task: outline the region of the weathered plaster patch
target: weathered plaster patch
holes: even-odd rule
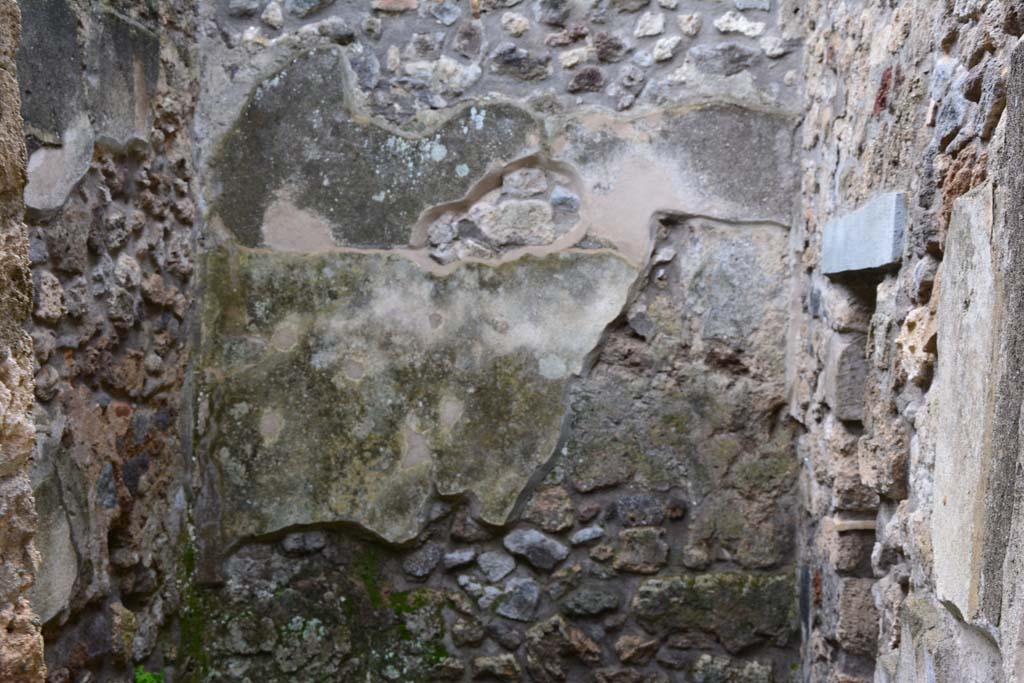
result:
[[[357,523],[393,543],[414,538],[424,522],[425,506],[435,490],[444,495],[468,494],[476,498],[484,521],[503,524],[526,483],[554,451],[561,432],[564,389],[602,339],[605,327],[621,313],[639,271],[618,256],[602,252],[575,252],[528,258],[497,266],[466,264],[443,276],[429,273],[404,257],[353,253],[301,254],[244,250],[235,256],[216,251],[208,257],[202,364],[212,408],[208,441],[201,449],[215,457],[206,465],[227,473],[215,489],[202,492],[219,509],[222,536],[204,540],[214,554],[226,543],[296,525],[346,521]],[[236,340],[255,334],[271,335],[273,352],[238,358]],[[223,310],[239,306],[244,314],[228,317]],[[282,329],[289,329],[287,350],[282,350]],[[289,322],[299,319],[312,321],[301,328]],[[258,415],[280,415],[269,424]]]
[[[335,247],[328,222],[314,212],[296,207],[285,194],[269,205],[263,216],[263,241],[267,247],[281,251],[310,252],[330,250]]]

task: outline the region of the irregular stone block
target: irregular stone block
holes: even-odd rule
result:
[[[134,138],[148,139],[151,125],[151,100],[155,97],[160,73],[160,45],[158,36],[139,24],[113,11],[105,10],[96,13],[95,22],[86,50],[85,61],[89,76],[86,81],[88,102],[97,137],[110,139],[122,144]]]
[[[254,16],[260,13],[261,5],[261,0],[230,0],[227,4],[227,12],[229,16],[236,17],[247,17]]]
[[[616,513],[619,520],[626,526],[652,526],[661,524],[665,518],[665,510],[662,501],[655,497],[648,494],[636,494],[620,497],[616,503]]]
[[[333,4],[334,0],[286,0],[285,5],[286,11],[290,14],[300,18],[305,18],[315,13],[320,11]]]
[[[311,531],[309,532],[298,532],[289,534],[284,537],[281,542],[281,547],[282,551],[289,555],[300,556],[316,552],[322,549],[326,546],[327,540],[326,533],[321,531]]]
[[[590,617],[618,609],[620,602],[619,594],[615,591],[589,586],[584,586],[571,594],[563,604],[563,609],[567,614],[578,617]]]
[[[590,526],[581,529],[574,533],[570,538],[570,542],[573,546],[585,544],[599,539],[604,536],[604,531],[602,527],[598,526]]]
[[[869,367],[869,363],[865,351],[866,335],[858,333],[839,334],[834,332],[829,338],[824,376],[825,398],[837,419],[844,421],[862,421],[864,413],[865,390]]]
[[[729,11],[718,18],[714,23],[715,28],[721,33],[739,33],[748,37],[757,37],[763,34],[766,26],[764,22],[757,22],[749,20],[745,16],[734,11]]]
[[[445,554],[443,558],[443,565],[446,570],[465,565],[473,561],[476,557],[476,550],[473,548],[465,548],[456,550]]]
[[[503,43],[496,48],[491,59],[491,71],[496,74],[511,76],[523,81],[543,80],[551,75],[550,54],[533,53],[512,43]]]
[[[773,674],[773,667],[770,661],[764,662],[735,660],[725,657],[701,654],[694,664],[693,670],[694,680],[704,683],[771,683],[776,680]]]
[[[625,529],[619,532],[620,547],[613,564],[616,570],[634,573],[651,574],[660,570],[667,562],[669,547],[664,539],[665,533],[664,529],[653,527],[639,527],[631,529]]]
[[[821,263],[822,271],[827,277],[886,268],[898,264],[901,259],[907,218],[906,199],[902,193],[893,192],[877,196],[853,212],[834,219],[826,224],[823,233]]]
[[[733,76],[753,66],[759,59],[761,55],[758,51],[745,45],[733,42],[725,42],[714,45],[699,45],[689,49],[689,54],[693,59],[698,70],[714,75],[725,76]]]
[[[938,314],[938,357],[935,379],[929,396],[935,447],[934,508],[932,514],[932,543],[934,550],[934,570],[937,597],[955,606],[966,620],[978,617],[982,547],[986,534],[984,514],[991,454],[988,445],[992,419],[991,404],[994,371],[993,340],[997,312],[996,283],[989,235],[992,222],[992,186],[987,184],[958,199],[953,205],[941,274]]]
[[[402,564],[402,568],[405,573],[415,578],[421,579],[427,577],[441,561],[443,555],[443,551],[442,547],[435,543],[428,543],[420,549],[405,558]]]
[[[523,514],[523,519],[532,523],[549,532],[558,532],[563,531],[573,526],[575,519],[575,510],[567,491],[562,486],[554,486],[541,489],[534,493]]]
[[[615,643],[614,648],[620,660],[624,663],[634,663],[640,665],[646,664],[655,655],[660,641],[635,634],[628,634],[620,637]]]
[[[418,6],[418,0],[372,0],[371,7],[376,10],[386,12],[402,12],[416,10]]]
[[[519,681],[521,677],[520,665],[513,654],[503,654],[493,656],[481,656],[474,658],[472,664],[473,678],[490,678],[500,681]]]
[[[841,647],[847,651],[867,656],[873,655],[877,649],[878,631],[878,615],[872,595],[872,586],[876,583],[874,579],[847,578],[840,580],[837,607],[836,638]]]
[[[649,5],[650,0],[611,0],[611,7],[621,12],[635,12]]]
[[[403,257],[368,254],[297,254],[242,250],[236,254],[215,250],[206,256],[201,377],[201,450],[211,477],[198,504],[211,524],[202,535],[204,546],[218,552],[236,539],[319,522],[354,522],[394,543],[412,539],[426,522],[434,490],[446,496],[472,493],[479,503],[482,521],[503,525],[531,475],[551,457],[562,429],[564,391],[624,305],[638,270],[610,253],[570,253],[526,258],[496,267],[470,263],[446,276],[433,274]],[[553,561],[564,559],[567,550],[554,540]]]
[[[504,542],[505,547],[511,552],[524,557],[534,566],[540,569],[549,570],[568,556],[569,552],[568,548],[557,541],[533,529],[517,529],[505,537]]]
[[[507,582],[504,593],[497,603],[496,614],[517,621],[527,621],[531,620],[540,597],[540,586],[530,578],[514,578]]]
[[[779,646],[786,644],[796,631],[796,608],[795,579],[790,573],[770,574],[753,574],[742,572],[713,572],[694,575],[669,575],[650,578],[640,584],[632,600],[631,607],[639,623],[652,634],[672,631],[713,633],[727,650],[734,653],[755,644],[769,642]]]

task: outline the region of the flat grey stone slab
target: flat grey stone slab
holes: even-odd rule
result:
[[[992,246],[989,241],[993,219],[993,197],[991,184],[985,184],[954,201],[942,270],[938,312],[938,347],[940,351],[933,387],[929,393],[930,421],[927,428],[934,440],[934,507],[930,525],[937,599],[956,608],[966,621],[981,617],[982,549],[991,530],[986,524],[985,506],[989,490],[992,458],[991,439],[995,362],[994,349],[999,348],[993,337],[998,326],[999,308]]]
[[[827,277],[885,268],[898,263],[901,259],[907,217],[906,200],[902,193],[894,192],[876,196],[855,211],[832,220],[825,225],[822,249],[822,271]]]

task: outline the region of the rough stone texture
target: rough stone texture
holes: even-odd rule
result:
[[[845,421],[859,421],[863,420],[866,381],[869,369],[865,353],[865,335],[857,333],[832,335],[828,343],[824,379],[825,398],[837,419]]]
[[[0,679],[14,683],[40,683],[46,675],[40,619],[27,601],[27,592],[35,582],[40,560],[34,541],[37,525],[37,515],[29,478],[34,431],[33,416],[32,340],[23,328],[32,311],[32,284],[27,231],[22,220],[26,157],[22,135],[15,53],[21,38],[21,19],[18,4],[12,0],[4,0],[0,5]]]
[[[808,429],[800,444],[804,467],[801,597],[805,680],[891,683],[915,680],[1020,681],[1014,592],[1006,587],[1020,581],[1011,546],[1016,461],[1019,406],[1019,370],[1010,370],[1019,328],[1004,305],[1017,299],[1001,278],[1016,278],[1009,202],[1002,204],[1011,173],[1011,52],[1022,30],[1019,3],[986,0],[957,3],[814,2],[806,6],[807,43],[804,51],[805,119],[803,134],[804,218],[794,231],[808,275],[796,287],[791,333],[790,413]],[[859,245],[836,251],[828,233],[856,208],[894,192],[906,195],[906,228],[899,249],[886,220],[877,258],[843,264],[829,254],[852,260]],[[844,422],[828,395],[830,348],[838,335],[865,334],[866,365],[860,421]]]
[[[707,573],[695,576],[667,576],[647,580],[639,585],[631,606],[642,626],[651,633],[662,633],[670,629],[684,633],[699,632],[714,633],[729,652],[736,652],[766,639],[783,646],[796,628],[792,580],[786,575],[769,576],[738,573]]]
[[[36,450],[30,477],[39,509],[39,578],[28,594],[44,625],[49,681],[129,680],[138,666],[153,666],[173,677],[190,665],[191,653],[179,658],[178,624],[187,591],[185,557],[190,554],[186,520],[190,495],[180,409],[183,399],[196,211],[191,198],[191,107],[195,84],[188,55],[178,49],[194,39],[196,18],[189,3],[88,3],[48,0],[26,4],[24,38],[18,56],[29,159],[26,194],[29,249],[37,289],[29,327],[34,345]]]

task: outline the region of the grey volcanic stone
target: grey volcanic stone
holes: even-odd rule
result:
[[[858,421],[863,420],[866,383],[869,371],[869,363],[865,350],[866,336],[861,333],[833,333],[828,343],[824,378],[825,386],[825,398],[837,418],[844,421]]]
[[[507,618],[519,621],[528,621],[532,618],[540,596],[540,589],[537,583],[531,579],[525,578],[513,578],[507,582],[504,593],[499,602],[496,613]]]
[[[474,678],[487,678],[510,682],[521,680],[521,667],[513,654],[502,654],[494,656],[480,656],[473,659],[472,668]]]
[[[439,22],[445,26],[451,26],[459,19],[462,13],[461,9],[454,3],[449,0],[443,2],[431,5],[429,10],[431,15]]]
[[[500,620],[495,620],[488,624],[486,628],[488,634],[502,647],[508,650],[517,650],[523,641],[523,635],[520,630]]]
[[[525,557],[531,564],[540,569],[549,570],[568,556],[569,550],[566,546],[538,531],[531,529],[520,529],[512,532],[504,538],[504,546],[512,553]]]
[[[603,537],[605,532],[600,526],[590,526],[579,530],[572,534],[569,541],[573,545],[580,545],[597,540]]]
[[[760,58],[760,51],[742,44],[730,42],[713,45],[701,45],[693,47],[689,51],[690,56],[694,59],[696,67],[700,70],[714,75],[729,76],[742,72],[752,66]]]
[[[261,0],[229,0],[227,10],[229,15],[236,17],[246,17],[256,15],[260,10]]]
[[[287,0],[286,5],[286,10],[291,14],[300,18],[304,18],[321,10],[333,4],[334,0]]]
[[[611,0],[611,7],[621,12],[635,12],[649,5],[650,0]]]
[[[293,555],[304,555],[316,552],[324,548],[327,542],[327,537],[324,531],[311,531],[309,532],[300,532],[288,534],[281,542],[281,548],[286,554]]]
[[[902,193],[887,193],[875,197],[855,211],[830,221],[824,228],[822,247],[822,272],[827,276],[884,268],[898,264],[901,259],[907,218],[906,200]]]
[[[570,13],[571,6],[568,0],[540,0],[535,7],[535,18],[540,22],[551,26],[564,27]]]
[[[456,550],[445,554],[443,558],[443,565],[446,570],[462,566],[471,562],[476,558],[476,548],[465,548]]]
[[[416,578],[424,578],[430,574],[442,559],[443,552],[442,547],[437,544],[432,543],[428,543],[404,559],[402,565],[403,571],[409,575]]]
[[[584,586],[571,593],[563,604],[563,610],[571,616],[586,617],[596,616],[605,612],[616,610],[620,604],[620,597],[618,593],[606,589],[590,586]]]
[[[477,563],[481,570],[489,581],[494,582],[499,581],[513,571],[516,564],[513,557],[501,551],[491,551],[480,554],[477,559]]]
[[[665,518],[664,506],[660,500],[650,495],[642,494],[622,496],[617,502],[616,508],[617,516],[625,526],[653,526],[661,524]]]
[[[504,43],[497,48],[492,56],[492,64],[491,68],[494,73],[512,76],[520,80],[527,81],[540,80],[548,77],[551,72],[549,55],[534,55],[522,48],[518,47],[513,43]]]

